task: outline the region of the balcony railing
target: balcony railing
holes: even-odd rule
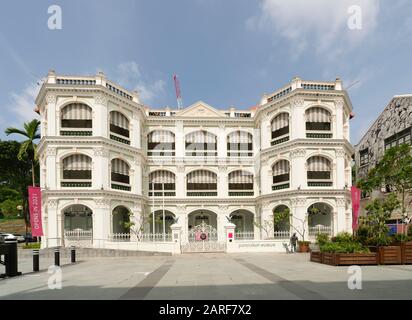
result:
[[[210,197],[217,196],[217,191],[211,191],[207,190],[209,191],[187,191],[187,196],[196,197]]]
[[[245,190],[246,191],[234,190],[229,190],[229,196],[252,196],[254,195],[254,191],[252,190],[247,191]]]
[[[164,233],[145,233],[140,235],[139,234],[138,239],[142,242],[172,242],[172,234],[170,233],[162,234]]]
[[[332,237],[333,231],[331,226],[327,226],[319,225],[317,226],[309,226],[309,235],[310,237],[314,237],[319,234],[326,234]]]
[[[124,144],[130,145],[130,140],[126,139],[114,134],[110,134],[110,139]]]
[[[124,191],[131,191],[131,187],[130,185],[126,185],[117,183],[112,183],[111,186],[112,189]]]
[[[164,196],[167,197],[171,197],[176,196],[176,192],[174,191],[163,191],[165,192],[159,191],[155,191],[154,194],[155,197],[160,197]],[[150,190],[148,194],[150,198],[151,197],[153,196],[153,192],[151,191]]]
[[[271,141],[271,146],[277,145],[285,142],[289,141],[290,137],[289,139],[289,135],[278,139],[275,139]]]
[[[308,186],[311,187],[331,187],[333,186],[333,182],[331,181],[308,181]]]
[[[272,189],[273,191],[286,189],[290,188],[290,184],[288,181],[287,183],[283,183],[277,184],[272,185]]]
[[[307,138],[325,139],[331,139],[333,138],[333,134],[331,133],[312,132],[311,132],[307,132],[306,135]]]
[[[131,239],[131,234],[129,233],[114,233],[109,235],[109,241],[114,242],[129,242]]]
[[[61,181],[61,187],[70,188],[88,188],[92,187],[92,182],[90,181]]]
[[[289,239],[290,237],[290,231],[286,231],[282,230],[284,231],[274,231],[274,238],[277,239]]]

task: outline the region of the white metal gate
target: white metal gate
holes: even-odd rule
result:
[[[74,230],[64,230],[64,243],[65,247],[75,246],[78,247],[92,247],[92,243],[93,235],[92,230],[88,230],[76,229]]]
[[[218,242],[218,236],[216,228],[206,224],[203,220],[200,225],[195,226],[192,230],[189,231],[188,238],[188,243],[182,244],[181,249],[182,253],[193,253],[216,252],[226,252],[226,242]]]

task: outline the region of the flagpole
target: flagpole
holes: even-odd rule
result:
[[[152,182],[152,195],[153,199],[152,214],[152,234],[153,242],[155,242],[155,193],[154,182]]]
[[[163,241],[166,242],[166,237],[165,220],[165,211],[164,206],[165,206],[164,189],[164,182],[162,182],[162,201],[163,217]]]

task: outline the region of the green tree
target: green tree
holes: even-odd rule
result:
[[[366,179],[360,180],[358,182],[358,186],[364,191],[370,192],[375,189],[380,188],[384,186],[389,188],[398,198],[400,202],[400,207],[402,215],[404,221],[410,221],[412,217],[407,214],[408,209],[411,205],[411,203],[407,201],[407,195],[412,191],[412,156],[411,145],[403,144],[389,149],[385,153],[383,157],[374,168],[369,171]]]
[[[3,216],[6,217],[14,217],[18,215],[19,213],[19,209],[18,211],[17,206],[21,205],[23,201],[19,200],[15,200],[9,199],[4,201],[0,204],[0,210]]]
[[[21,143],[19,151],[17,157],[19,160],[28,159],[31,163],[32,185],[35,186],[36,184],[35,171],[35,167],[38,161],[37,146],[34,141],[40,139],[40,135],[38,131],[39,131],[40,121],[36,119],[32,120],[32,121],[24,123],[24,130],[16,128],[10,127],[5,130],[6,135],[17,134],[27,138],[27,139]]]
[[[395,193],[391,193],[386,199],[377,199],[373,200],[370,204],[366,206],[367,215],[366,220],[366,224],[368,227],[368,236],[373,240],[375,245],[387,245],[389,241],[388,232],[389,234],[389,228],[386,223],[391,216],[394,210],[400,207],[400,203]]]

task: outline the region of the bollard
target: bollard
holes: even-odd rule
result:
[[[75,263],[76,261],[76,253],[75,248],[73,245],[71,248],[71,263]]]
[[[38,272],[39,270],[39,251],[38,249],[34,249],[33,252],[33,270],[34,272]]]
[[[56,266],[60,266],[60,254],[59,249],[58,247],[54,249],[55,267]]]
[[[5,268],[6,276],[9,277],[13,277],[21,275],[21,272],[18,272],[18,263],[17,244],[17,240],[12,240],[14,241],[9,241],[6,243],[8,247],[8,252],[5,256]]]

